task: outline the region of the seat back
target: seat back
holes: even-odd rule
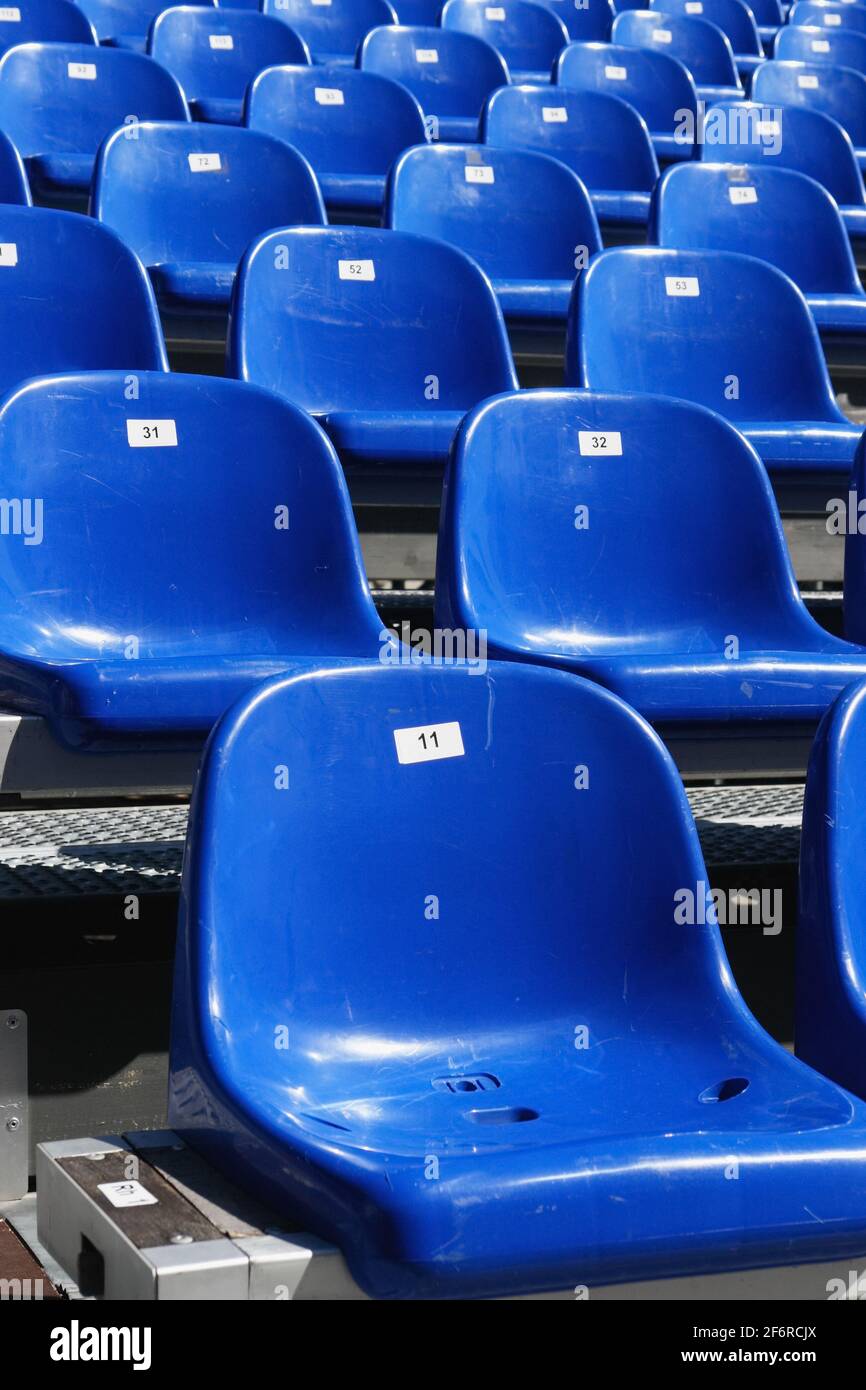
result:
[[[10,139],[0,131],[0,202],[27,206],[31,205],[32,200],[26,171],[20,155]]]
[[[781,61],[831,64],[835,67],[845,67],[866,74],[866,34],[850,29],[830,29],[800,25],[787,25],[779,29],[774,46],[774,57]]]
[[[80,0],[80,6],[95,29],[100,42],[121,37],[125,38],[146,36],[152,22],[166,6],[161,0]],[[192,0],[190,2],[212,8],[217,0]]]
[[[748,4],[757,24],[762,27],[771,28],[775,26],[781,27],[785,25],[785,16],[779,0],[748,0]]]
[[[864,840],[866,836],[866,799],[863,794],[866,759],[866,681],[849,685],[826,714],[816,735],[810,756],[802,821],[796,951],[795,1023],[797,1056],[856,1094],[866,1096],[866,1063],[863,1042],[866,1031],[866,922],[864,918]],[[846,620],[848,615],[848,550],[852,536],[846,540]],[[862,447],[854,473],[863,487]],[[861,570],[862,540],[857,540],[857,570]],[[858,598],[862,601],[865,589],[860,578]]]
[[[509,72],[504,60],[494,48],[474,35],[439,28],[401,25],[376,29],[366,36],[360,51],[361,69],[401,82],[416,97],[426,115],[459,116],[477,116],[491,92],[509,82]]]
[[[612,0],[539,0],[559,17],[566,27],[570,40],[588,42],[592,41],[605,42],[609,40],[612,26],[616,11]]]
[[[185,98],[175,78],[151,58],[119,49],[50,43],[30,44],[9,51],[0,60],[0,128],[13,140],[23,157],[55,153],[95,154],[102,140],[120,125],[138,120],[189,120]]]
[[[682,653],[721,657],[727,635],[738,634],[742,650],[771,633],[794,644],[811,621],[799,598],[770,482],[752,447],[717,415],[685,402],[662,397],[545,390],[484,402],[463,424],[451,459],[440,531],[437,572],[437,625],[486,632],[491,649],[523,659]],[[737,535],[737,564],[731,564],[730,536]],[[707,525],[683,525],[685,518],[707,518]]]
[[[92,25],[81,8],[69,0],[19,0],[17,6],[0,9],[0,54],[12,47],[26,43],[54,41],[90,45],[98,42]]]
[[[844,599],[844,620],[845,634],[848,639],[866,646],[866,521],[861,513],[866,513],[866,506],[862,505],[866,495],[866,451],[862,437],[855,458],[850,484],[853,497],[844,499],[848,504],[848,523],[845,536]],[[856,509],[855,525],[851,524],[851,501]]]
[[[794,106],[766,107],[754,102],[725,102],[712,106],[706,116],[706,141],[701,148],[701,156],[712,162],[758,165],[771,161],[773,167],[790,168],[807,175],[823,185],[840,205],[862,206],[866,201],[863,181],[850,137],[837,122],[818,111]]]
[[[595,260],[581,279],[578,303],[573,302],[569,325],[567,381],[596,390],[658,392],[683,397],[712,408],[734,423],[776,420],[841,421],[813,318],[800,291],[780,270],[756,258],[718,251],[677,251],[649,248],[607,250]]]
[[[276,64],[304,64],[310,62],[310,54],[303,40],[286,25],[259,13],[183,5],[164,10],[153,23],[148,42],[148,53],[176,77],[188,99],[211,98],[242,98],[249,84],[263,69]]]
[[[366,35],[376,27],[397,24],[397,16],[389,0],[329,0],[328,5],[322,5],[320,0],[262,0],[261,8],[264,13],[284,22],[302,37],[312,53],[354,58],[357,50]]]
[[[501,54],[510,70],[541,70],[549,72],[559,52],[569,41],[568,31],[562,20],[548,6],[528,0],[505,0],[492,6],[475,0],[447,0],[442,12],[440,24],[443,29],[471,34],[487,42]]]
[[[820,184],[796,171],[764,165],[736,166],[690,161],[667,170],[658,184],[652,210],[650,239],[659,245],[684,250],[736,251],[768,261],[789,276],[804,293],[863,294],[849,239],[834,200]]]
[[[168,370],[164,344],[151,286],[141,263],[113,232],[92,219],[68,212],[4,205],[0,207],[0,236],[4,267],[0,289],[0,395],[31,376],[65,371],[103,368]]]
[[[847,28],[866,34],[866,8],[854,3],[829,3],[829,0],[814,0],[797,0],[789,12],[788,23],[797,26],[802,25],[836,29]]]
[[[488,280],[470,258],[448,245],[423,237],[371,228],[287,228],[269,233],[253,244],[241,263],[230,322],[230,373],[282,392],[311,413],[324,414],[339,410],[382,411],[465,410],[485,396],[513,387],[516,380],[502,317]]]
[[[39,379],[6,398],[0,413],[0,442],[10,495],[43,499],[44,533],[39,544],[5,544],[0,551],[0,651],[38,654],[40,659],[123,661],[131,635],[137,639],[136,659],[169,659],[198,654],[215,658],[302,654],[376,656],[380,625],[367,588],[346,488],[334,450],[317,425],[295,407],[269,393],[230,380],[181,374],[114,371]]]
[[[585,91],[598,91],[616,96],[626,101],[640,113],[651,132],[672,133],[686,111],[696,120],[697,114],[697,94],[690,74],[680,61],[654,49],[630,48],[617,44],[583,43],[570,44],[559,56],[556,80],[559,85]]]
[[[315,176],[304,158],[284,142],[258,132],[230,126],[206,126],[190,123],[145,123],[137,128],[136,140],[126,138],[128,127],[115,132],[101,148],[95,171],[92,213],[119,234],[147,266],[183,262],[237,263],[252,239],[273,227],[295,223],[323,225],[327,219]]]
[[[291,142],[306,158],[317,172],[385,174],[403,149],[427,141],[424,116],[415,98],[399,83],[366,71],[330,68],[273,67],[260,73],[249,89],[244,122],[250,128]]]
[[[753,77],[752,100],[767,105],[803,106],[818,110],[837,121],[848,132],[854,145],[860,147],[866,145],[866,75],[855,70],[818,63],[772,61],[761,64]]]
[[[391,5],[397,14],[397,21],[400,25],[409,26],[438,26],[444,0],[399,0],[399,4]]]
[[[702,18],[643,10],[632,10],[617,15],[612,32],[612,42],[631,47],[645,47],[659,50],[680,60],[691,74],[696,85],[740,86],[730,41],[716,25]]]
[[[396,163],[389,185],[386,207],[386,225],[397,230],[431,236],[456,246],[475,259],[492,279],[571,279],[602,246],[597,221],[589,195],[575,174],[560,162],[540,154],[516,150],[488,148],[480,152],[477,146],[427,145],[406,151]]]
[[[617,97],[597,92],[577,91],[562,87],[512,86],[495,92],[486,106],[482,123],[482,139],[486,145],[528,149],[553,156],[572,168],[590,189],[644,191],[652,189],[658,177],[658,166],[646,124],[635,109]]]
[[[761,56],[763,51],[755,16],[750,6],[742,0],[649,0],[649,8],[662,14],[701,18],[717,26],[727,37],[735,55]]]

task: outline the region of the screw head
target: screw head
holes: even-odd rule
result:
[[[10,1030],[14,1030],[19,1026],[20,1020],[16,1014],[10,1014],[6,1020],[6,1025]]]
[[[14,1116],[7,1119],[6,1126],[7,1131],[12,1132],[17,1131],[21,1123],[20,1118]]]
[[[176,1245],[184,1245],[193,1243],[193,1238],[190,1236],[178,1233],[174,1233],[170,1238],[170,1243]]]

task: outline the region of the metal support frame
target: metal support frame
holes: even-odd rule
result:
[[[22,1197],[28,1191],[29,1161],[28,1084],[28,1021],[25,1012],[15,1009],[0,1009],[0,1200],[12,1200]]]

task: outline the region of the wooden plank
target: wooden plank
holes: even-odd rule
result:
[[[13,1300],[60,1299],[61,1295],[38,1261],[6,1221],[0,1219],[0,1301]]]

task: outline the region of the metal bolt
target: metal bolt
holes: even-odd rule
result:
[[[193,1243],[193,1238],[187,1235],[176,1233],[170,1237],[170,1243],[176,1245],[184,1245]]]
[[[10,1014],[7,1018],[6,1025],[10,1030],[14,1030],[19,1026],[20,1020],[18,1016],[14,1014]]]
[[[7,1131],[14,1132],[20,1127],[21,1122],[18,1117],[13,1116],[7,1120],[6,1125]]]

